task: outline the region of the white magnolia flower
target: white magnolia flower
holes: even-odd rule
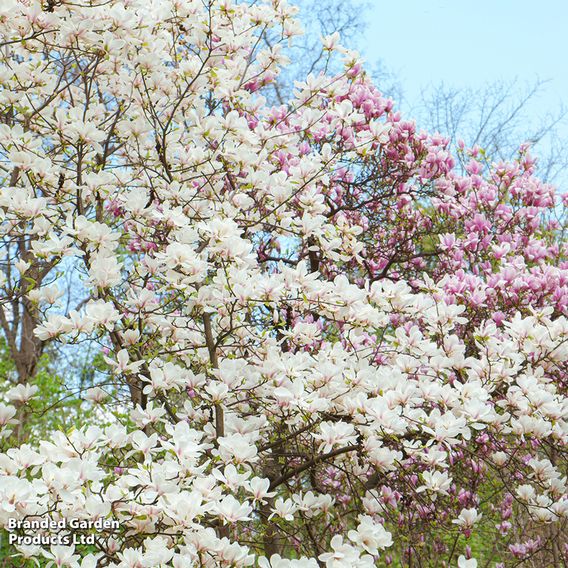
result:
[[[0,402],[0,428],[8,424],[13,424],[18,421],[12,420],[16,413],[16,409],[12,406],[7,406]]]
[[[458,565],[457,563],[458,568],[477,568],[478,564],[476,558],[466,559],[464,555],[460,555],[458,559]]]
[[[456,524],[464,529],[471,529],[474,525],[483,515],[477,512],[475,508],[466,509],[462,509],[458,518],[453,520],[452,523]]]
[[[313,434],[314,438],[321,441],[319,449],[325,453],[330,452],[336,445],[346,446],[356,443],[357,437],[354,426],[344,422],[322,422],[320,425],[320,433]]]
[[[335,535],[331,541],[332,552],[324,553],[317,557],[323,562],[324,562],[327,568],[346,568],[354,566],[359,559],[360,555],[356,548],[343,542],[343,538],[339,535]]]
[[[452,482],[452,479],[447,472],[433,471],[427,471],[421,474],[424,484],[417,489],[418,492],[422,492],[427,490],[436,493],[447,494]]]
[[[383,549],[392,546],[393,542],[391,533],[385,530],[382,524],[377,523],[369,516],[364,515],[359,518],[360,522],[356,530],[349,530],[348,535],[349,539],[357,546],[372,555],[378,555],[379,549]]]
[[[99,404],[110,396],[101,388],[96,386],[90,388],[85,392],[84,397],[87,400],[89,400],[97,404]]]
[[[78,566],[77,562],[80,558],[78,554],[74,554],[75,550],[75,545],[68,546],[60,545],[52,545],[49,552],[44,552],[44,556],[50,560],[47,565],[49,567],[54,566],[58,568],[64,566]]]
[[[280,517],[288,521],[294,521],[294,513],[298,510],[298,506],[290,499],[282,499],[280,496],[275,502],[273,508],[273,512],[269,518],[276,516]]]
[[[250,515],[252,511],[252,507],[247,502],[241,503],[231,495],[227,495],[216,505],[216,509],[221,518],[228,523],[237,523],[235,522],[250,520]]]
[[[89,272],[91,279],[92,285],[102,288],[107,288],[119,284],[121,281],[121,267],[115,256],[104,256],[101,254],[95,254],[92,259],[90,265]]]
[[[13,387],[7,391],[6,396],[7,400],[14,402],[25,403],[29,401],[37,393],[39,389],[36,385],[25,384],[20,384],[15,387]]]

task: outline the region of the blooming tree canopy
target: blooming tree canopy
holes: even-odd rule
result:
[[[515,565],[533,559],[539,567],[566,563],[567,474],[568,280],[563,199],[534,176],[534,161],[524,146],[512,163],[492,163],[481,148],[464,148],[453,158],[444,137],[419,131],[372,84],[356,54],[341,47],[337,34],[322,39],[328,60],[342,59],[342,72],[307,76],[284,106],[270,107],[262,93],[288,64],[284,48],[301,30],[293,7],[280,0],[233,2],[229,0],[4,0],[0,6],[0,232],[3,241],[0,322],[17,370],[17,384],[3,390],[6,399],[0,406],[0,524],[23,535],[26,521],[62,523],[80,539],[51,543],[49,527],[38,530],[46,541],[14,544],[15,562],[36,559],[51,567],[304,567],[439,566]],[[75,349],[92,342],[104,352],[107,372],[83,396],[100,411],[96,422],[29,441],[18,432],[36,390],[32,380],[42,351],[54,341]],[[69,275],[87,298],[75,305],[60,300]]]

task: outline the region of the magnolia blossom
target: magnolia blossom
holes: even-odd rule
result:
[[[6,394],[6,398],[11,402],[15,402],[24,403],[28,402],[39,391],[39,387],[35,385],[26,385],[20,384],[15,387],[11,388]]]
[[[94,257],[90,264],[90,272],[92,281],[94,285],[104,288],[118,284],[121,280],[120,265],[114,256],[103,256],[99,254],[94,256]]]
[[[360,516],[361,521],[356,530],[349,530],[348,535],[350,540],[370,554],[377,555],[379,548],[383,549],[391,546],[393,542],[391,534],[385,530],[383,526],[374,522],[370,516]]]
[[[76,565],[79,556],[75,554],[75,546],[54,545],[50,547],[50,552],[45,552],[43,555],[51,561],[46,565],[59,567]]]
[[[6,405],[0,402],[0,426],[4,426],[10,423],[16,422],[12,420],[16,413],[16,409],[12,406]]]
[[[458,518],[453,520],[452,523],[456,524],[464,529],[469,529],[473,527],[475,523],[479,521],[482,515],[478,513],[476,509],[473,508],[469,509],[462,509]]]
[[[218,505],[218,510],[221,517],[228,523],[234,523],[240,521],[249,520],[252,509],[248,504],[248,501],[242,504],[229,494]]]
[[[447,494],[447,490],[448,490],[452,481],[447,472],[433,471],[434,472],[429,471],[422,473],[422,478],[425,483],[416,489],[419,492],[427,490],[437,493]]]
[[[346,445],[354,443],[356,440],[356,434],[353,425],[340,422],[336,423],[327,423],[325,422],[320,425],[321,434],[315,434],[314,437],[322,441],[320,445],[320,450],[324,452],[328,452],[332,450],[335,445]]]
[[[108,395],[102,388],[98,387],[92,387],[85,392],[84,397],[88,400],[90,400],[96,403],[100,403],[106,399]]]
[[[331,541],[332,552],[325,553],[319,556],[319,560],[325,563],[326,566],[330,568],[345,568],[348,566],[354,566],[358,563],[359,557],[357,550],[350,545],[343,542],[343,538],[337,534]]]
[[[458,559],[458,565],[457,563],[458,568],[477,568],[478,564],[476,559],[474,558],[466,559],[466,557],[462,555],[460,555]]]

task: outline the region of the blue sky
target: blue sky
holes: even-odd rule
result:
[[[416,108],[421,102],[421,91],[443,83],[446,87],[478,89],[497,81],[514,82],[520,93],[538,80],[547,81],[524,111],[519,136],[535,132],[545,121],[545,116],[558,115],[563,104],[568,109],[568,0],[472,0],[369,0],[371,7],[366,16],[368,27],[359,49],[371,68],[379,61],[392,73],[402,90],[402,100],[396,101],[407,118],[417,118],[419,114]],[[545,138],[533,150],[534,155],[542,157],[541,163],[545,164],[552,147],[558,143],[567,144],[556,159],[565,162],[568,158],[568,115],[556,128],[555,133]],[[568,171],[560,166],[552,180],[565,192],[568,187]],[[515,137],[514,143],[523,142]]]
[[[418,95],[422,87],[442,82],[459,87],[476,87],[493,80],[518,78],[521,83],[533,81],[537,78],[551,80],[540,97],[541,104],[547,106],[568,100],[568,0],[542,0],[538,2],[527,0],[372,0],[366,39],[361,46],[362,53],[370,64],[380,59],[398,76],[409,102]]]

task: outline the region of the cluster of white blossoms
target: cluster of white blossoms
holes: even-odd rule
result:
[[[326,53],[337,49],[346,66],[340,76],[309,76],[286,107],[270,107],[261,95],[285,62],[283,47],[299,30],[294,9],[281,0],[248,3],[225,0],[115,0],[85,3],[9,0],[0,5],[0,114],[6,118],[0,129],[0,228],[7,247],[3,260],[16,268],[0,284],[9,301],[23,301],[34,319],[32,341],[100,344],[108,373],[84,395],[95,405],[117,404],[114,420],[54,433],[37,443],[7,444],[0,456],[0,526],[12,519],[117,520],[119,527],[102,528],[93,546],[16,544],[13,553],[26,558],[46,558],[53,566],[135,568],[170,567],[364,568],[419,553],[408,539],[432,526],[440,534],[460,535],[495,517],[478,510],[483,479],[503,495],[509,494],[535,524],[561,526],[568,517],[565,467],[560,456],[568,441],[565,365],[568,358],[568,319],[543,306],[496,323],[489,317],[473,326],[464,306],[449,301],[442,286],[430,278],[375,278],[365,274],[365,232],[339,194],[338,181],[350,185],[349,164],[366,168],[371,156],[426,155],[411,138],[388,103],[377,101],[355,55],[326,38]],[[0,406],[1,440],[10,441],[36,386],[20,383]],[[63,269],[73,272],[87,298],[74,309],[60,302]],[[477,561],[453,548],[447,558],[451,565],[471,568]],[[404,175],[428,175],[423,165],[406,167]],[[439,160],[446,155],[433,143]]]
[[[277,480],[261,467],[272,456],[269,440],[277,439],[281,423],[297,434],[295,443],[308,448],[316,441],[312,460],[333,461],[357,483],[375,473],[398,475],[416,462],[425,464],[416,493],[424,492],[432,502],[449,492],[453,468],[448,460],[451,449],[481,432],[503,435],[547,436],[566,443],[565,402],[545,375],[546,368],[566,359],[567,321],[549,321],[544,313],[514,322],[497,338],[482,329],[475,331],[482,356],[463,358],[463,344],[453,341],[452,329],[460,320],[456,310],[421,294],[411,294],[396,286],[397,315],[437,312],[438,318],[430,317],[420,333],[415,326],[384,338],[380,351],[388,357],[378,369],[371,362],[376,348],[359,340],[362,333],[373,333],[377,321],[389,314],[394,285],[384,285],[384,294],[368,292],[369,321],[342,316],[357,347],[348,349],[335,342],[322,347],[315,356],[304,351],[282,351],[274,338],[247,336],[247,343],[256,343],[255,357],[245,361],[221,358],[217,372],[198,379],[189,369],[155,358],[144,390],[151,402],[131,413],[139,429],[121,426],[89,427],[66,435],[59,433],[36,449],[26,446],[11,449],[0,458],[1,521],[48,516],[55,520],[112,516],[120,522],[121,535],[105,535],[104,550],[117,559],[116,566],[202,565],[207,566],[253,566],[254,554],[237,539],[219,535],[213,527],[246,525],[253,537],[267,505],[271,515],[293,524],[296,518],[325,519],[333,516],[334,500],[328,495],[304,497],[300,482],[284,501]],[[327,566],[374,566],[373,555],[392,544],[392,536],[383,526],[381,497],[373,490],[366,491],[360,523],[345,536],[332,538],[331,549],[318,557]],[[532,483],[519,485],[515,492],[534,518],[548,523],[568,516],[565,480],[549,460],[531,459]],[[180,407],[174,424],[159,400],[189,384],[200,393]],[[223,436],[218,436],[208,410],[217,404],[225,408]],[[474,509],[463,509],[455,523],[462,527],[471,528],[480,516]],[[337,296],[329,285],[324,305],[336,303],[335,313],[343,312],[344,284]],[[270,566],[315,566],[314,560],[285,560],[275,555]],[[138,366],[126,365],[121,350],[115,364],[117,372],[137,374]],[[306,310],[315,311],[319,305],[308,298],[315,280],[302,290]],[[141,546],[124,548],[130,534],[147,536]],[[498,452],[488,458],[499,468],[510,456]],[[39,555],[40,547],[19,547],[25,556]],[[503,388],[502,404],[493,404],[491,392]],[[450,384],[448,376],[459,368],[464,379]],[[527,351],[547,363],[527,365]],[[15,411],[3,406],[4,429]],[[298,284],[305,276],[299,269],[294,277],[288,270],[287,276]],[[298,465],[281,475],[292,480]]]

